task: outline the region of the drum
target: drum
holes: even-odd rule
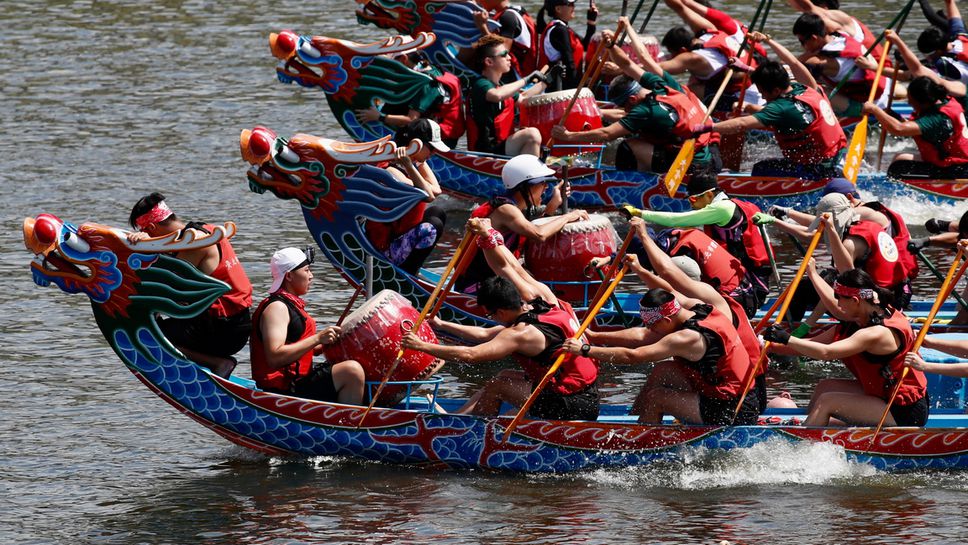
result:
[[[606,216],[591,213],[588,220],[569,223],[556,235],[543,242],[528,241],[525,248],[525,262],[528,269],[536,279],[547,282],[578,281],[588,280],[584,275],[584,269],[592,258],[608,256],[617,250],[617,234]],[[564,299],[573,304],[582,306],[586,304],[585,298],[593,296],[600,283],[596,280],[588,285],[587,295],[583,285],[552,285],[552,289]],[[554,218],[539,218],[533,222],[539,225]]]
[[[523,99],[520,108],[520,126],[536,127],[542,135],[542,141],[546,146],[550,139],[552,127],[559,122],[574,94],[574,89],[542,94]],[[592,92],[586,88],[582,88],[564,126],[571,131],[581,131],[602,128],[602,115]],[[569,147],[552,149],[552,155],[558,156],[578,154],[578,148]],[[579,141],[571,144],[578,145]]]
[[[653,35],[643,35],[639,38],[649,54],[657,63],[663,60],[658,39]],[[592,38],[590,43],[586,50],[585,59],[586,67],[590,63],[601,39],[601,33],[596,33]],[[633,63],[640,65],[644,64],[633,50],[630,40],[626,39],[621,46],[621,49],[629,56]],[[606,60],[609,60],[607,53],[606,54]]]
[[[335,363],[351,359],[358,361],[364,369],[366,381],[381,381],[392,364],[398,352],[403,335],[408,332],[419,316],[419,312],[401,295],[391,290],[383,290],[347,316],[342,325],[342,334],[337,342],[323,347],[323,352],[328,362]],[[428,378],[442,366],[443,362],[428,354],[406,349],[390,381],[422,380]],[[392,406],[402,398],[406,391],[406,387],[388,385],[381,394],[379,406]],[[428,323],[423,322],[417,332],[422,341],[437,343],[437,337]]]

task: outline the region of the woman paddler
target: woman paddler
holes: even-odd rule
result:
[[[939,179],[952,179],[968,177],[968,127],[963,106],[958,100],[948,95],[946,88],[927,77],[922,76],[912,80],[908,86],[908,100],[914,111],[911,121],[899,121],[871,102],[864,103],[864,112],[873,115],[885,130],[894,135],[913,137],[919,150],[918,154],[898,154],[888,171],[888,175],[902,175],[916,173]],[[902,163],[912,161],[920,164]]]
[[[795,338],[776,324],[764,330],[763,338],[773,343],[770,351],[781,354],[803,355],[818,360],[840,359],[856,378],[850,379],[822,379],[811,397],[805,426],[829,426],[832,417],[849,425],[872,426],[878,424],[893,391],[903,372],[905,356],[913,345],[915,336],[909,321],[903,313],[891,306],[892,293],[878,286],[866,272],[856,269],[840,273],[832,286],[823,281],[812,259],[807,269],[810,279],[823,298],[836,298],[836,305],[827,309],[841,321],[839,325],[809,339]],[[929,407],[925,376],[922,371],[912,370],[905,375],[885,422],[889,426],[923,426],[928,419]]]

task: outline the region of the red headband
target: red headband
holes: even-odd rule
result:
[[[834,292],[837,296],[846,297],[857,297],[869,301],[878,302],[874,290],[867,288],[858,288],[845,286],[835,281],[833,286]]]
[[[639,311],[644,327],[650,327],[663,318],[674,316],[681,310],[681,306],[676,299],[674,299],[657,307],[641,307]]]
[[[139,230],[143,230],[149,226],[163,221],[173,214],[172,210],[167,205],[164,201],[160,201],[150,210],[136,219],[135,224]]]

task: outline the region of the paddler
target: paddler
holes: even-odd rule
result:
[[[502,38],[505,46],[511,53],[512,69],[516,75],[530,74],[537,68],[538,48],[538,34],[535,21],[522,6],[512,5],[510,0],[479,0],[478,3],[487,11],[478,11],[474,13],[475,23],[482,35],[495,34]],[[497,23],[498,28],[493,32],[487,20]]]
[[[841,175],[847,148],[847,140],[828,99],[808,69],[787,49],[768,35],[753,32],[750,39],[765,43],[773,49],[780,61],[763,61],[750,77],[767,104],[752,115],[739,117],[697,128],[701,130],[714,130],[722,134],[737,133],[752,129],[766,129],[772,131],[783,154],[783,159],[767,159],[755,163],[752,168],[752,176],[789,176],[807,179],[820,179]],[[791,81],[784,64],[788,65],[796,81]]]
[[[905,365],[918,371],[953,377],[968,378],[968,363],[964,362],[951,363],[927,362],[916,352],[908,352],[905,357]],[[928,335],[924,339],[922,347],[932,349],[964,359],[968,357],[968,342],[960,339],[948,339],[937,336]]]
[[[567,352],[617,364],[636,364],[657,362],[633,405],[632,413],[637,415],[640,423],[661,425],[663,416],[671,416],[686,424],[725,425],[754,425],[760,413],[761,402],[758,388],[751,389],[734,421],[734,413],[746,378],[751,371],[753,363],[721,298],[707,292],[711,299],[719,302],[718,307],[664,288],[651,288],[641,297],[639,311],[644,326],[610,334],[599,334],[595,343],[569,339],[561,347]],[[653,282],[662,280],[644,269],[633,254],[627,257],[632,271]],[[598,346],[602,340],[614,346]]]
[[[711,238],[724,246],[729,253],[740,260],[746,270],[746,277],[752,286],[752,301],[745,303],[757,308],[761,306],[769,291],[768,284],[771,271],[766,243],[752,219],[760,210],[755,204],[730,197],[719,187],[716,174],[706,171],[691,175],[687,184],[688,199],[694,211],[678,213],[641,210],[629,205],[622,206],[632,217],[640,217],[649,223],[670,227],[702,227]]]
[[[516,256],[522,255],[526,241],[542,242],[554,236],[568,223],[589,219],[585,210],[574,210],[562,215],[554,215],[562,203],[561,183],[556,177],[556,173],[533,155],[520,155],[509,160],[502,169],[502,181],[507,193],[495,197],[475,208],[470,215],[474,218],[489,218],[491,227],[500,232],[509,250]],[[475,293],[482,281],[495,275],[479,252],[466,271],[455,283],[456,289],[466,293]],[[532,221],[538,218],[554,216],[552,220],[538,226]],[[542,199],[549,185],[553,186],[548,202],[544,203]]]
[[[478,234],[478,247],[492,268],[501,274],[484,281],[477,293],[477,304],[489,318],[501,324],[493,327],[466,326],[434,318],[433,324],[436,329],[475,344],[471,346],[450,346],[427,343],[411,332],[404,336],[401,347],[419,350],[446,360],[473,363],[491,362],[512,356],[524,370],[503,370],[460,408],[457,413],[490,416],[499,414],[502,402],[518,407],[523,405],[556,358],[564,340],[575,335],[580,325],[568,302],[557,299],[548,287],[530,277],[503,243],[503,236],[484,219],[470,219],[467,227]],[[586,355],[565,358],[558,372],[536,399],[528,414],[535,418],[562,420],[596,420],[599,414],[598,363]]]
[[[837,301],[830,311],[841,320],[839,325],[809,339],[797,339],[775,324],[764,330],[764,338],[772,343],[771,350],[778,354],[799,355],[822,361],[841,359],[855,379],[822,379],[812,395],[805,426],[829,426],[833,418],[848,425],[872,426],[877,424],[903,371],[905,355],[913,345],[915,337],[909,319],[893,306],[891,293],[877,285],[867,273],[859,269],[840,272],[832,287],[821,278],[811,260],[807,273],[824,298]],[[923,371],[913,370],[905,376],[885,422],[886,426],[923,426],[927,421],[930,405]]]
[[[608,142],[621,137],[627,137],[619,147],[615,167],[642,171],[663,172],[668,170],[685,141],[692,136],[693,129],[705,116],[705,107],[693,93],[682,86],[651,57],[635,31],[629,26],[626,19],[626,27],[635,52],[643,62],[642,66],[635,64],[621,48],[614,47],[612,33],[603,33],[603,39],[608,40],[610,56],[624,73],[611,82],[610,93],[611,101],[624,110],[622,118],[602,128],[585,131],[569,131],[559,124],[552,128],[552,137],[558,142]],[[696,141],[696,152],[690,168],[692,172],[707,169],[718,172],[722,167],[718,144],[718,134],[702,134]]]
[[[538,41],[538,66],[562,67],[554,71],[559,76],[549,83],[552,90],[575,89],[578,85],[584,72],[585,50],[596,31],[596,24],[598,13],[594,0],[590,1],[586,19],[586,31],[584,37],[579,37],[577,33],[569,27],[569,22],[575,19],[576,0],[545,0],[537,16],[537,29],[540,35]],[[551,21],[545,24],[545,14],[551,17]]]
[[[939,74],[948,79],[959,81],[964,84],[968,85],[968,33],[955,0],[946,0],[945,9],[947,26],[945,30],[935,26],[925,30],[919,35],[917,42],[917,48],[923,54],[927,55],[927,60]]]
[[[476,42],[473,49],[476,66],[481,75],[472,81],[468,95],[467,138],[469,150],[515,157],[522,154],[539,155],[542,139],[540,132],[534,127],[524,127],[514,130],[516,100],[536,95],[545,90],[545,80],[542,72],[534,72],[510,83],[502,84],[502,77],[511,70],[510,50],[506,47],[502,37],[495,35],[486,35]],[[534,83],[531,87],[522,91],[528,83]]]
[[[308,291],[313,279],[311,268],[312,256],[297,248],[280,249],[273,254],[270,263],[272,282],[268,297],[262,301],[253,315],[253,326],[250,345],[252,376],[258,387],[266,391],[317,400],[359,405],[363,401],[365,373],[361,364],[354,360],[331,363],[314,364],[313,357],[322,351],[322,346],[336,342],[341,332],[339,326],[330,326],[318,331],[316,322],[305,309],[305,302],[302,298]]]
[[[858,19],[841,10],[839,0],[818,0],[814,2],[810,0],[788,0],[789,5],[797,11],[818,16],[822,19],[828,33],[838,33],[852,38],[863,45],[865,51],[873,45],[877,39],[867,26]],[[872,50],[872,56],[876,58],[880,57],[883,47],[879,45]]]
[[[158,325],[167,339],[193,361],[208,368],[221,377],[228,378],[236,366],[235,354],[243,348],[248,340],[251,328],[250,309],[252,301],[252,286],[229,240],[224,238],[218,244],[177,253],[176,257],[190,263],[203,273],[228,284],[230,289],[215,301],[208,310],[192,318],[183,319],[169,318],[159,320]],[[163,194],[155,192],[140,199],[131,210],[129,223],[137,231],[127,234],[127,240],[136,248],[140,241],[177,232],[180,238],[202,236],[213,231],[215,226],[206,223],[182,221],[167,205]]]

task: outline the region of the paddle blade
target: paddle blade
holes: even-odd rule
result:
[[[695,139],[689,139],[683,145],[666,175],[664,179],[664,183],[670,197],[674,197],[693,159],[695,151]]]
[[[858,175],[865,151],[868,131],[868,117],[864,116],[862,120],[857,125],[852,136],[846,157],[843,172],[845,178],[856,184]]]

